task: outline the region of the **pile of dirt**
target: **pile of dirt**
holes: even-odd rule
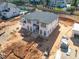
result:
[[[59,20],[60,23],[65,25],[68,26],[72,26],[74,22],[72,19],[70,19],[61,17],[59,18],[60,22]]]
[[[36,43],[33,42],[29,43],[21,40],[17,40],[15,41],[10,41],[9,43],[9,41],[5,44],[3,46],[2,53],[3,53],[5,58],[8,59],[41,59],[42,54],[41,51],[38,50],[35,45]]]

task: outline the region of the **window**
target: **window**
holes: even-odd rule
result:
[[[35,32],[35,30],[32,31]]]
[[[26,23],[26,21],[23,21],[23,23]]]
[[[30,31],[32,31],[32,27],[30,27]]]
[[[44,36],[46,36],[46,31],[44,31]]]
[[[28,31],[29,30],[29,26],[27,26]]]
[[[42,30],[40,30],[40,34],[42,34]]]
[[[37,21],[37,24],[39,24],[39,21]]]
[[[46,27],[46,25],[47,24],[43,23],[42,22],[41,27]]]
[[[50,33],[48,30],[48,35]]]

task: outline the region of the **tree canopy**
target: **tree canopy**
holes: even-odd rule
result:
[[[75,6],[76,8],[78,0],[73,0],[72,5],[73,6]]]
[[[11,2],[17,5],[22,5],[26,3],[22,0],[14,0]]]

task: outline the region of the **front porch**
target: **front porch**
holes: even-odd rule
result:
[[[37,24],[33,24],[33,28],[32,29],[33,31],[31,32],[39,34],[39,25]]]

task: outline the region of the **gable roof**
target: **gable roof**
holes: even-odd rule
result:
[[[27,14],[24,16],[27,21],[27,19],[30,20],[35,20],[40,22],[49,24],[50,23],[58,18],[58,15],[54,14],[55,13],[45,12],[38,12],[37,11]]]

